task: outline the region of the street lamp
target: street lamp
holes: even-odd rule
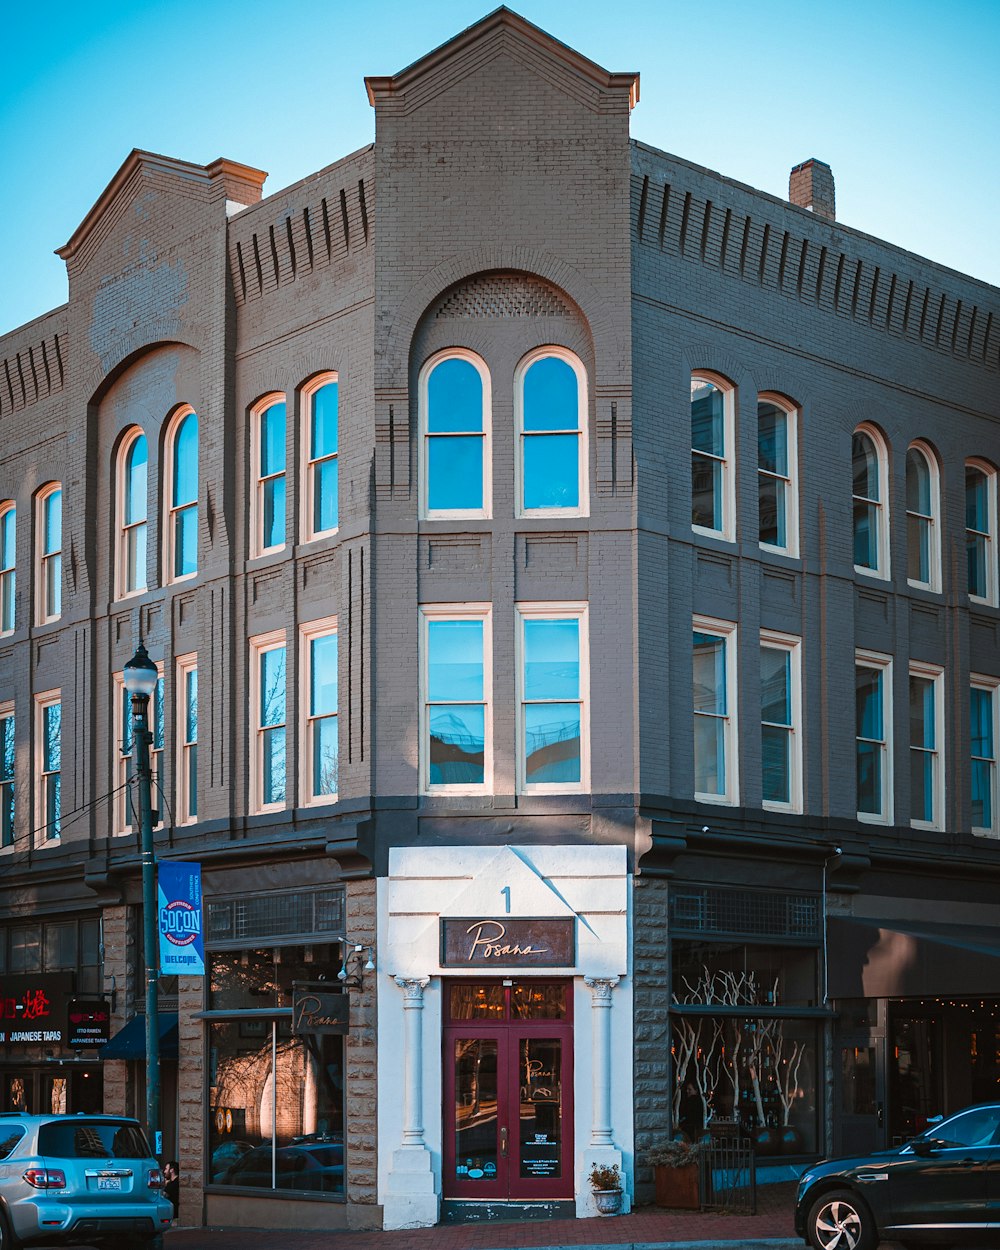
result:
[[[135,773],[138,785],[142,883],[144,950],[146,985],[146,1110],[147,1130],[153,1142],[154,1153],[161,1154],[160,1113],[161,1103],[160,1053],[159,1048],[157,906],[152,814],[150,748],[154,738],[148,722],[149,700],[157,686],[158,672],[141,641],[135,654],[123,668],[123,682],[131,697]]]

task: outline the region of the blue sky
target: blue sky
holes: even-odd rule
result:
[[[641,72],[641,100],[632,117],[632,136],[778,196],[786,196],[790,166],[813,155],[830,163],[836,177],[838,218],[844,223],[1000,286],[1000,138],[1000,5],[994,0],[845,0],[830,6],[790,0],[721,0],[698,6],[648,0],[518,0],[512,8],[609,69]],[[0,89],[0,155],[6,183],[0,202],[0,334],[67,300],[65,268],[52,251],[66,241],[134,146],[202,163],[224,156],[267,170],[270,194],[372,140],[375,121],[364,91],[363,75],[395,73],[495,7],[491,0],[367,0],[286,0],[155,0],[145,3],[13,1],[5,16],[7,53]]]

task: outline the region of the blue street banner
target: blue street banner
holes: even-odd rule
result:
[[[201,864],[188,862],[160,862],[158,866],[158,920],[160,939],[160,972],[166,975],[204,975],[204,944],[202,924]]]

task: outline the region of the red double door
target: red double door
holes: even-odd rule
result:
[[[573,1198],[572,1033],[572,985],[571,981],[446,982],[446,1013],[444,1031],[444,1197],[457,1199],[506,1200]]]

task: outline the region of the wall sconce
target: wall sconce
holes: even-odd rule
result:
[[[363,985],[363,974],[367,972],[375,972],[375,965],[373,955],[373,948],[369,945],[352,943],[348,941],[345,945],[345,953],[342,966],[337,975],[337,980],[347,989],[361,989]],[[366,950],[368,956],[366,961],[362,964],[362,957]]]

